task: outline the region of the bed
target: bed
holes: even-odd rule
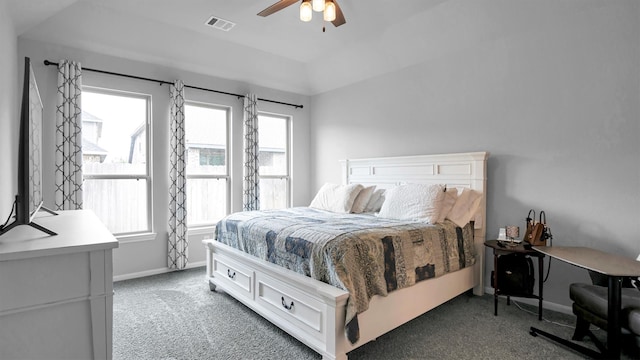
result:
[[[366,311],[357,314],[358,333],[356,337],[348,331],[351,321],[347,321],[347,313],[353,313],[348,291],[293,271],[256,257],[216,240],[204,240],[207,250],[207,267],[206,276],[212,291],[220,288],[320,354],[326,359],[346,359],[348,352],[413,319],[464,292],[472,289],[475,295],[483,295],[484,243],[485,236],[486,196],[482,196],[471,227],[466,226],[472,234],[472,245],[475,249],[473,263],[458,270],[417,282],[411,286],[401,287],[382,296],[375,295],[368,302]],[[342,160],[342,184],[359,184],[384,189],[391,189],[403,184],[446,184],[446,188],[467,188],[486,195],[486,152],[430,155]]]

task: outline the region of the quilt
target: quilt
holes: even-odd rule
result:
[[[264,260],[332,285],[349,292],[345,321],[348,339],[353,343],[359,338],[357,315],[367,310],[371,298],[376,295],[385,296],[392,291],[410,286],[416,283],[470,266],[475,263],[475,248],[473,242],[473,225],[469,224],[462,228],[449,221],[432,225],[422,222],[381,218],[368,214],[345,214],[304,207],[296,207],[287,209],[238,212],[225,217],[216,225],[216,240]]]

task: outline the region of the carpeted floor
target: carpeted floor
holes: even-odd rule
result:
[[[113,345],[113,358],[117,360],[134,359],[319,359],[321,356],[279,329],[222,291],[211,292],[204,278],[204,267],[115,283]],[[500,300],[498,317],[493,315],[493,295],[479,297],[463,294],[372,342],[364,345],[348,354],[350,359],[579,359],[584,357],[543,338],[529,336],[528,328],[534,326],[568,339],[573,332],[574,317],[545,310],[544,316],[548,321],[538,322],[535,308],[523,304],[507,306],[505,298]],[[600,338],[607,335],[599,329],[596,333]],[[623,359],[631,358],[625,353]]]

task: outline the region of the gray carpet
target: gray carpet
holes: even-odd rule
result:
[[[319,355],[262,318],[222,291],[211,292],[204,278],[204,267],[115,283],[114,308],[113,359],[320,359]],[[350,359],[578,359],[583,357],[541,337],[531,337],[528,332],[529,326],[535,326],[565,338],[571,338],[574,317],[545,310],[544,317],[552,322],[537,320],[536,308],[523,304],[506,306],[506,299],[501,299],[498,316],[493,316],[493,295],[479,297],[463,294],[372,342],[364,345],[348,354]],[[600,330],[595,332],[600,338],[607,335]],[[631,358],[626,352],[622,358]]]

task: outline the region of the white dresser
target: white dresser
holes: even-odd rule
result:
[[[59,211],[57,216],[41,212],[34,222],[57,233],[56,237],[50,236],[29,226],[18,226],[0,237],[0,359],[112,359],[113,286],[112,249],[118,247],[118,241],[90,210]]]

